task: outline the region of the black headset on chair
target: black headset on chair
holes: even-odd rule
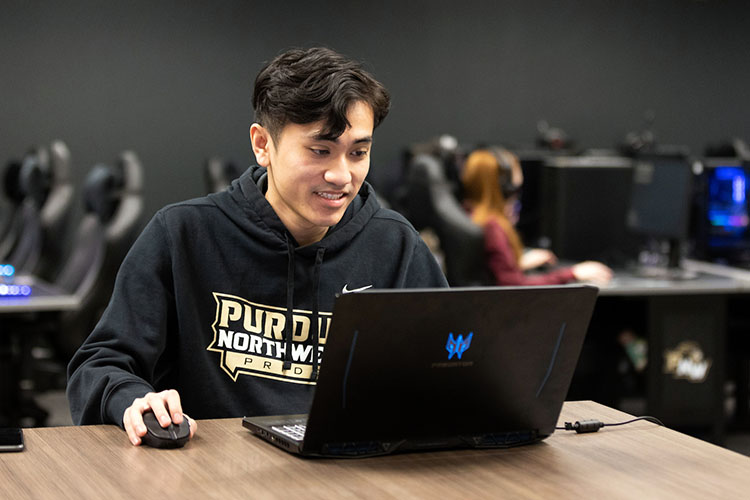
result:
[[[17,160],[10,160],[6,165],[4,173],[3,184],[4,194],[9,201],[15,205],[20,205],[23,199],[24,195],[20,185],[20,174],[22,163]]]
[[[218,157],[211,157],[204,163],[204,180],[207,193],[215,193],[227,188],[233,180],[237,178],[242,174],[242,170],[235,164],[231,161]]]
[[[33,150],[27,154],[23,160],[19,173],[19,183],[20,191],[27,197],[32,200],[37,208],[41,208],[49,195],[53,182],[53,172],[46,149],[40,148]]]
[[[94,166],[85,179],[84,184],[84,198],[86,210],[97,214],[103,223],[107,223],[114,215],[120,202],[125,182],[122,165],[118,163],[115,167],[103,164],[98,164]]]

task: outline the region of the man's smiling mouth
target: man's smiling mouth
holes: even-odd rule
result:
[[[315,192],[315,194],[323,198],[330,200],[338,200],[344,197],[346,195],[343,193],[335,193]]]

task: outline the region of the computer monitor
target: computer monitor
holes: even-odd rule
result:
[[[649,262],[638,270],[646,274],[673,279],[694,277],[680,268],[682,244],[687,240],[689,235],[692,194],[692,165],[686,156],[676,155],[643,154],[634,159],[630,206],[627,215],[627,225],[630,230],[643,236],[650,240],[664,243],[666,247],[665,253],[667,258],[666,267],[656,262]]]
[[[741,239],[747,234],[750,223],[750,218],[748,214],[747,195],[747,173],[741,165],[737,166],[719,166],[709,171],[708,188],[708,199],[707,216],[711,228],[710,233],[716,244],[721,244],[726,240],[734,240]]]
[[[749,198],[750,165],[737,158],[705,158],[703,162],[703,172],[699,179],[699,195],[697,201],[698,212],[696,249],[701,258],[725,262],[732,265],[747,266],[750,261],[750,213]]]
[[[546,158],[539,180],[539,238],[548,240],[550,249],[561,259],[568,261],[599,260],[613,267],[627,267],[638,255],[638,238],[626,229],[626,219],[631,197],[632,159],[623,157],[593,155],[589,156],[558,156]],[[524,204],[522,214],[528,208]]]

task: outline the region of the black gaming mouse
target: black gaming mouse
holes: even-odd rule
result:
[[[172,423],[166,428],[161,427],[153,412],[150,411],[143,414],[143,420],[148,432],[142,438],[142,442],[149,446],[159,448],[176,448],[183,447],[190,437],[190,430],[187,418],[183,416],[183,422],[179,425]]]

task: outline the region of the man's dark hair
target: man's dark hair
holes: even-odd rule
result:
[[[316,47],[308,49],[291,49],[278,56],[263,68],[256,78],[253,99],[256,121],[268,130],[276,142],[283,127],[289,123],[304,124],[320,121],[325,123],[321,136],[327,139],[334,139],[340,136],[350,124],[346,117],[349,106],[359,101],[365,102],[372,108],[374,116],[374,127],[378,126],[389,112],[390,98],[387,90],[355,61],[327,48]]]

